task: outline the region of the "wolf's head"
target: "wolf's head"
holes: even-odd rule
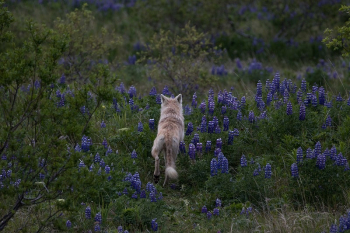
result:
[[[179,113],[182,113],[182,95],[180,94],[174,98],[169,98],[163,95],[161,95],[161,108],[162,110],[166,108],[168,108],[173,109]]]

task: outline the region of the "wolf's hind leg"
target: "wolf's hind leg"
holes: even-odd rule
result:
[[[159,155],[162,149],[163,149],[164,141],[164,136],[162,135],[160,135],[155,139],[154,144],[152,148],[152,153],[151,151],[153,158],[154,156],[155,162],[154,178],[154,182],[157,183],[159,182],[160,171],[159,164]]]

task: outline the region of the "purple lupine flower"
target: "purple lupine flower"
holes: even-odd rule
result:
[[[272,92],[270,92],[267,94],[266,105],[269,106],[272,101]]]
[[[206,102],[203,100],[199,107],[202,113],[204,114],[206,109]]]
[[[228,145],[232,145],[233,144],[234,136],[234,132],[233,131],[229,131],[228,134]]]
[[[222,160],[222,164],[221,173],[228,173],[228,161],[226,157],[224,156]]]
[[[102,121],[100,125],[101,128],[106,128],[106,125],[104,121]]]
[[[99,232],[101,229],[100,230],[100,225],[99,224],[95,224],[94,230],[95,232]]]
[[[80,160],[79,167],[80,168],[86,167],[85,166],[84,161],[82,160]]]
[[[327,119],[326,120],[326,126],[330,126],[328,127],[332,126],[332,120],[330,116],[328,115]]]
[[[138,125],[137,130],[138,128],[138,132],[142,132],[143,130],[143,126],[142,122],[139,122]]]
[[[269,178],[267,179],[271,178],[272,173],[271,170],[271,166],[268,162],[265,167],[265,178]]]
[[[218,208],[214,208],[213,213],[214,216],[219,216],[219,209]]]
[[[102,143],[102,144],[106,150],[108,147],[108,143],[105,137]]]
[[[207,213],[208,211],[206,206],[204,205],[201,210],[201,213]]]
[[[192,100],[192,107],[195,108],[197,107],[197,103],[196,98],[197,100],[196,91],[193,95]]]
[[[85,210],[85,215],[86,219],[91,219],[91,209],[89,205]]]
[[[215,129],[215,134],[220,134],[221,133],[221,129],[218,124]]]
[[[303,151],[301,147],[300,146],[297,150],[297,163],[300,164],[302,162],[303,158]]]
[[[146,195],[145,190],[141,190],[140,197],[141,198],[146,198]]]
[[[94,162],[97,163],[99,163],[101,158],[100,157],[99,153],[97,152],[94,158]]]
[[[71,221],[69,220],[67,220],[66,225],[67,228],[70,229],[72,225]]]
[[[320,87],[319,90],[319,103],[320,105],[324,105],[325,103],[325,89],[322,87]]]
[[[138,198],[138,194],[136,190],[132,195],[131,198],[136,199]]]
[[[321,147],[321,143],[318,141],[315,146],[315,157],[317,157],[320,153],[321,155],[322,148]]]
[[[240,104],[241,108],[244,108],[245,107],[246,99],[244,95],[241,99],[241,106]]]
[[[224,130],[222,131],[228,131],[229,127],[229,119],[226,115],[223,120]]]
[[[307,84],[304,78],[301,82],[301,90],[304,92],[308,91],[307,90]]]
[[[199,142],[199,134],[195,133],[193,139],[192,138],[191,143],[196,144]]]
[[[339,93],[337,97],[336,98],[337,103],[338,102],[342,102],[343,100],[340,93]]]
[[[206,130],[207,127],[206,122],[206,116],[203,116],[202,119],[200,127],[200,131],[203,133],[206,132],[207,128]]]
[[[255,119],[254,113],[255,112],[251,111],[249,113],[249,122],[252,123],[253,123]]]
[[[85,152],[86,152],[90,150],[90,144],[91,140],[86,136],[84,134],[82,138],[81,149]]]
[[[216,141],[216,148],[220,148],[221,150],[222,146],[222,139],[220,138],[219,137]]]
[[[209,152],[211,149],[211,141],[207,141],[206,144],[206,152]]]
[[[324,154],[318,154],[316,164],[317,167],[322,170],[323,169],[324,169],[326,165],[325,161],[326,163],[326,159]]]
[[[209,121],[208,126],[208,133],[213,133],[214,131],[214,121]]]
[[[155,122],[154,119],[149,119],[149,128],[152,130],[154,130],[155,126]]]
[[[171,94],[171,93],[168,88],[169,87],[165,86],[162,92],[163,95],[167,95],[170,96]]]
[[[129,89],[128,93],[130,98],[136,97],[136,88],[132,85]]]
[[[202,153],[202,143],[197,143],[196,146],[196,150],[198,153]]]
[[[193,131],[193,126],[192,122],[189,122],[187,126],[187,129],[185,134],[188,136],[189,134],[190,136]]]
[[[210,101],[208,104],[208,111],[210,115],[213,115],[215,107],[215,102],[214,101]]]
[[[256,96],[262,96],[262,84],[260,80],[259,80],[257,84],[256,92]]]
[[[330,228],[330,231],[328,232],[333,233],[337,233],[337,225],[333,224],[332,224]]]
[[[110,168],[107,164],[105,167],[105,171],[107,175],[108,174],[110,173]]]
[[[257,169],[255,169],[253,173],[253,176],[256,176],[260,174],[259,170]]]
[[[350,96],[347,101],[347,105],[350,106]]]
[[[223,116],[227,111],[227,107],[226,106],[222,106],[221,113]]]
[[[306,151],[306,158],[308,159],[312,159],[313,157],[313,153],[311,148],[308,148]]]
[[[149,94],[151,96],[156,96],[157,94],[156,88],[153,86]]]
[[[196,149],[194,144],[192,143],[190,143],[189,146],[189,152],[188,153],[191,159],[194,160],[195,158]]]
[[[288,103],[287,102],[289,99],[289,93],[287,89],[284,89],[283,97],[284,103]]]
[[[153,231],[157,231],[158,229],[158,223],[156,222],[157,218],[153,219],[152,218],[151,227]]]
[[[155,191],[151,191],[153,192],[150,192],[149,196],[152,203],[153,202],[157,202]]]
[[[160,94],[157,94],[156,97],[156,104],[161,104],[161,98]]]
[[[179,145],[180,151],[181,153],[185,154],[186,153],[185,142],[183,141],[181,141]]]
[[[333,144],[333,146],[330,150],[330,155],[331,159],[335,158],[337,155],[337,151],[335,146]]]
[[[211,220],[210,219],[212,218],[212,215],[210,211],[208,211],[207,214],[207,219]]]
[[[100,225],[102,222],[102,216],[100,212],[98,212],[95,217],[94,220],[94,221],[99,223]]]
[[[123,227],[122,226],[118,226],[117,231],[118,229],[118,233],[123,233]]]
[[[215,203],[215,207],[221,207],[222,203],[221,200],[217,198]]]
[[[305,120],[306,110],[305,106],[302,102],[300,105],[299,116],[299,120]]]
[[[315,94],[312,94],[311,99],[312,106],[315,107],[317,106],[318,102],[317,98]]]
[[[214,157],[211,161],[210,168],[211,169],[210,172],[211,176],[213,176],[217,175],[217,169],[218,171],[217,166],[217,161]]]
[[[297,164],[295,163],[294,162],[291,166],[291,174],[293,178],[298,178],[299,177],[298,168]]]
[[[135,150],[136,149],[134,149],[131,154],[131,158],[134,159],[138,158],[137,157],[137,154]]]
[[[279,72],[276,72],[276,73],[273,80],[274,86],[275,91],[279,91],[280,85],[280,76]]]
[[[242,113],[239,111],[238,110],[237,116],[237,120],[240,121],[242,120]]]
[[[286,111],[287,115],[292,115],[293,114],[293,110],[291,102],[290,101],[287,103],[287,107]]]
[[[246,158],[244,154],[241,156],[240,163],[242,168],[243,167],[247,167],[248,165],[247,159]]]
[[[99,164],[101,168],[102,167],[106,167],[104,166],[106,165],[103,159],[101,159]]]
[[[112,153],[113,153],[113,151],[109,145],[105,155],[107,156]]]

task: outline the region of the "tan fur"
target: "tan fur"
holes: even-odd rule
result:
[[[183,140],[184,136],[184,119],[182,109],[182,98],[181,93],[173,99],[165,97],[164,95],[161,95],[162,104],[161,107],[161,114],[158,126],[158,132],[152,148],[152,155],[155,160],[155,165],[154,178],[156,183],[159,177],[160,173],[159,166],[159,155],[162,151],[165,152],[164,158],[166,170],[165,171],[165,178],[163,186],[166,184],[168,176],[171,179],[177,179],[178,175],[175,169],[176,168],[175,163],[179,149],[179,143]]]

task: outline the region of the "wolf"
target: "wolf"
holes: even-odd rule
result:
[[[152,149],[152,155],[155,160],[154,180],[155,184],[159,182],[160,173],[159,164],[159,153],[164,152],[165,167],[165,178],[163,186],[167,183],[167,178],[174,179],[178,179],[178,174],[175,168],[176,168],[175,163],[179,149],[179,144],[184,138],[184,120],[182,106],[182,95],[180,94],[174,98],[168,98],[161,94],[161,115],[159,120],[157,137],[154,141]]]

